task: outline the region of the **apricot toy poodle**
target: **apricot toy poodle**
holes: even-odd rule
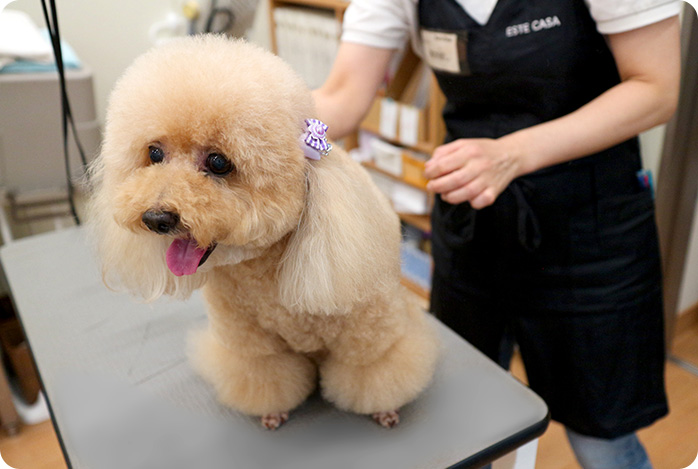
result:
[[[313,98],[301,79],[278,57],[244,41],[209,35],[175,40],[139,56],[120,79],[110,97],[102,149],[91,170],[94,187],[88,215],[106,283],[150,300],[165,294],[183,298],[202,287],[209,319],[207,328],[191,334],[188,353],[194,368],[214,388],[220,403],[250,415],[261,416],[263,426],[274,429],[319,386],[324,398],[343,410],[370,415],[386,428],[399,422],[398,408],[415,399],[431,381],[439,347],[432,321],[409,299],[400,283],[399,219],[364,169],[325,138],[326,125],[315,119]]]

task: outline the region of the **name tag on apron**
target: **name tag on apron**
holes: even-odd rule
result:
[[[470,72],[467,59],[467,33],[463,32],[459,32],[437,31],[424,29],[420,31],[425,53],[425,58],[430,67],[436,71],[445,72],[462,75],[470,75]]]

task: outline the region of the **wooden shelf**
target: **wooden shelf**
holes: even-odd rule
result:
[[[431,155],[433,152],[440,144],[432,142],[418,142],[413,145],[408,145],[396,139],[391,139],[380,134],[379,130],[370,126],[365,123],[361,123],[360,129],[375,135],[386,142],[411,150]]]
[[[417,228],[421,231],[427,233],[431,233],[431,224],[429,215],[419,215],[397,212],[401,220],[406,223]]]
[[[407,181],[402,178],[384,170],[375,165],[375,163],[371,162],[362,162],[362,165],[368,169],[375,171],[398,182],[402,183],[409,186],[424,192],[428,193],[424,187]]]
[[[429,300],[430,298],[430,291],[421,287],[415,283],[404,277],[402,277],[401,282],[407,289],[413,292],[424,299]]]

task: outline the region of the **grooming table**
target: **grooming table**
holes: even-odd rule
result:
[[[207,324],[201,295],[196,294],[186,302],[164,299],[151,304],[139,303],[126,294],[112,292],[104,286],[94,258],[81,228],[74,228],[19,240],[0,249],[0,257],[41,378],[54,424],[69,467],[111,469],[206,468],[283,469],[356,469],[476,467],[506,455],[528,442],[535,459],[535,439],[545,431],[549,420],[547,407],[540,398],[436,320],[444,348],[432,386],[417,401],[401,409],[401,425],[391,430],[384,429],[367,417],[342,412],[323,401],[317,393],[292,413],[290,420],[274,433],[261,428],[258,418],[247,417],[217,404],[213,390],[192,371],[185,354],[187,331]],[[500,459],[494,467],[503,467]]]

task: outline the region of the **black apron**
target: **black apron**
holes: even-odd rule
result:
[[[453,205],[436,198],[432,215],[432,235],[434,266],[431,309],[444,322],[497,362],[500,357],[502,339],[508,329],[514,332],[521,347],[532,387],[548,402],[553,418],[584,434],[609,438],[644,426],[666,412],[662,373],[664,357],[660,265],[652,192],[638,181],[637,172],[641,170],[638,139],[634,138],[602,152],[516,178],[491,206],[476,212],[468,203]],[[463,138],[495,138],[569,114],[620,82],[614,59],[583,0],[500,0],[485,26],[474,21],[455,0],[420,0],[418,6],[421,34],[440,34],[457,43],[457,69],[433,70],[448,101],[443,111],[448,141]],[[625,319],[639,316],[645,318],[626,330],[625,347],[644,348],[650,354],[617,359],[650,363],[630,382],[619,374],[600,377],[592,368],[603,369],[606,356],[588,357],[589,376],[580,373],[564,378],[570,364],[560,360],[557,368],[544,369],[552,354],[573,356],[594,331],[583,331],[584,325],[605,320],[603,330],[612,331],[621,316]],[[592,404],[580,415],[569,404],[583,380],[615,381],[595,395],[578,396]],[[609,410],[604,402],[615,399],[603,393],[632,395],[624,401],[625,409]],[[618,338],[610,334],[592,338],[600,345],[613,345]],[[599,345],[604,354],[622,353]],[[650,342],[632,342],[639,336],[651,338]],[[641,395],[633,389],[643,387]]]

